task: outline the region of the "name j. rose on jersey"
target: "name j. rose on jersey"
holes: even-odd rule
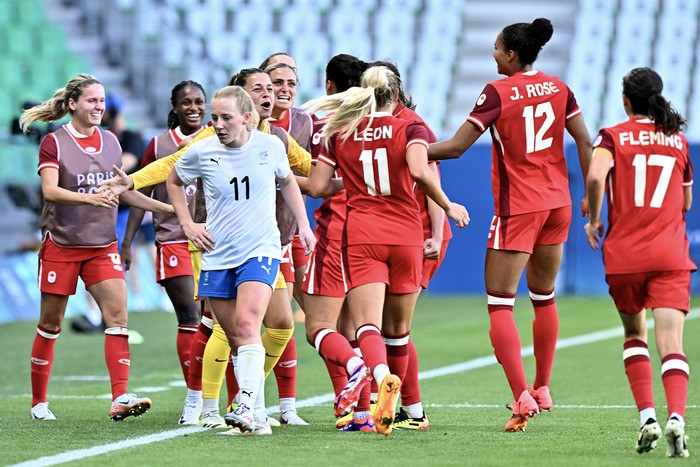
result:
[[[526,98],[530,98],[554,94],[560,91],[556,84],[550,81],[545,82],[528,84],[522,86],[514,86],[511,88],[513,92],[510,96],[510,100],[517,100]]]
[[[97,189],[96,185],[102,181],[114,177],[114,171],[101,172],[96,172],[78,173],[76,176],[76,182],[77,192],[82,193],[88,192],[89,193],[94,193]]]

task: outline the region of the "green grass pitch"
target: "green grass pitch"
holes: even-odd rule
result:
[[[78,335],[67,329],[59,336],[49,393],[50,407],[59,420],[52,422],[31,421],[29,414],[30,403],[29,356],[36,322],[18,322],[0,326],[0,464],[53,465],[64,461],[72,465],[235,465],[258,466],[293,465],[313,466],[400,465],[580,465],[613,466],[665,464],[665,442],[662,438],[656,451],[639,456],[634,450],[639,421],[622,365],[622,334],[606,336],[594,332],[620,328],[619,319],[609,298],[558,298],[561,325],[560,342],[566,345],[558,351],[551,385],[555,408],[529,422],[526,433],[503,433],[509,414],[504,407],[511,397],[503,372],[498,364],[457,365],[491,355],[485,297],[439,297],[426,295],[420,299],[411,333],[421,356],[422,396],[432,426],[428,432],[394,432],[390,437],[361,433],[341,433],[334,429],[331,400],[312,402],[333,391],[321,359],[305,341],[303,325],[297,326],[298,360],[298,400],[300,415],[312,424],[307,427],[279,427],[268,437],[223,437],[211,431],[193,431],[177,426],[185,391],[175,351],[176,319],[170,312],[131,313],[129,326],[145,337],[143,343],[132,346],[130,391],[152,398],[154,406],[145,416],[116,423],[108,420],[109,390],[101,335]],[[700,456],[699,427],[700,408],[700,342],[692,337],[700,334],[700,319],[686,321],[685,348],[691,367],[687,419],[691,459],[677,461],[696,466],[695,456]],[[527,297],[519,294],[515,310],[524,346],[531,345],[532,308]],[[650,345],[654,372],[657,413],[663,421],[666,415],[659,360],[654,344]],[[275,379],[271,377],[266,388],[267,406],[278,404]],[[534,375],[534,358],[524,358],[530,382]],[[447,367],[452,370],[439,377],[430,371]],[[700,304],[695,296],[693,306]]]

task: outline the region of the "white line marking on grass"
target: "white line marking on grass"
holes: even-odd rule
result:
[[[497,363],[495,356],[491,355],[444,367],[418,373],[421,380],[468,371],[492,365]],[[557,350],[575,346],[589,344],[624,335],[622,326],[609,329],[572,337],[560,339],[557,344]],[[522,356],[527,357],[535,355],[533,346],[529,346],[522,349]],[[687,320],[700,318],[700,309],[694,308],[687,316]],[[654,329],[654,321],[650,319],[646,321],[648,329]]]
[[[72,451],[51,456],[47,456],[34,460],[16,464],[11,467],[28,467],[49,466],[96,456],[102,454],[135,446],[149,444],[188,434],[209,430],[204,428],[192,427],[185,427],[104,445]],[[419,379],[424,380],[485,367],[496,363],[495,357],[487,356],[474,359],[469,361],[419,373]],[[594,343],[623,335],[622,326],[559,340],[557,345],[558,349]],[[333,401],[334,397],[333,392],[305,399],[297,402],[297,407],[309,407]],[[693,319],[700,318],[700,308],[695,308],[688,314],[687,319]],[[533,348],[530,346],[522,349],[522,357],[533,356]],[[597,408],[606,406],[556,406],[560,408]],[[485,405],[477,404],[463,407],[489,408],[502,406],[498,405]],[[279,406],[272,406],[267,409],[269,413],[279,413]],[[654,327],[653,320],[648,320],[647,325],[650,330]],[[607,406],[611,408],[628,408],[633,406]]]
[[[80,460],[115,451],[126,449],[136,446],[150,444],[172,438],[202,431],[206,431],[209,429],[196,427],[186,427],[131,439],[105,445],[71,451],[57,455],[47,456],[33,460],[14,465],[13,467],[26,467],[49,466],[77,460]]]
[[[563,405],[557,404],[555,409],[594,409],[598,410],[621,409],[629,409],[636,408],[636,405]],[[431,403],[426,405],[427,407],[434,408],[505,408],[505,404],[467,404],[469,403],[461,404],[437,404]],[[687,408],[692,409],[700,408],[700,406],[696,405],[687,405]]]

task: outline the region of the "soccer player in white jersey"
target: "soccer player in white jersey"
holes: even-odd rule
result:
[[[275,182],[277,182],[299,225],[300,236],[308,254],[313,249],[315,239],[309,225],[300,191],[289,166],[284,146],[279,139],[255,130],[258,118],[251,97],[239,86],[227,86],[214,93],[211,108],[211,117],[218,139],[208,138],[194,143],[176,164],[167,181],[168,192],[182,227],[188,238],[203,252],[199,294],[210,298],[212,310],[226,333],[237,360],[236,365],[237,377],[240,388],[238,408],[225,417],[227,423],[243,433],[271,434],[266,414],[254,412],[255,405],[264,406],[258,398],[264,398],[264,366],[265,352],[260,337],[263,316],[270,300],[279,267],[281,247],[275,216]],[[208,214],[206,225],[194,223],[187,207],[183,186],[198,177],[202,179]]]

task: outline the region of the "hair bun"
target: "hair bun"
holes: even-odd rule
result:
[[[550,20],[545,18],[536,18],[531,24],[531,30],[533,35],[535,39],[540,45],[540,47],[547,43],[551,38],[553,34],[553,28],[552,24]]]

